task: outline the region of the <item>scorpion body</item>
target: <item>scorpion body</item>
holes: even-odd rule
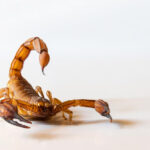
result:
[[[29,55],[32,50],[36,50],[39,54],[39,60],[42,70],[42,72],[49,62],[50,58],[47,47],[43,40],[42,41],[39,37],[35,37],[29,39],[21,45],[16,54],[11,64],[9,72],[9,76],[10,80],[9,80],[6,88],[4,88],[0,89],[0,98],[3,98],[0,103],[0,117],[1,117],[8,122],[14,125],[25,128],[29,128],[29,127],[19,123],[13,120],[13,119],[17,119],[24,122],[28,123],[32,123],[29,120],[25,119],[26,117],[31,118],[47,118],[54,115],[62,110],[63,116],[66,120],[66,118],[64,114],[65,113],[69,114],[69,118],[71,121],[72,117],[72,111],[68,109],[73,106],[78,106],[95,108],[95,110],[112,121],[112,119],[110,115],[110,110],[108,105],[105,101],[98,99],[100,100],[94,100],[80,99],[70,100],[63,102],[56,98],[53,98],[51,92],[49,91],[46,92],[48,99],[45,98],[41,87],[39,86],[38,86],[34,89],[22,75],[21,72],[22,71],[24,62]]]

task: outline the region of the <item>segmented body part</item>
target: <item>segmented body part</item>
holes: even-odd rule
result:
[[[9,74],[10,79],[8,82],[7,86],[9,90],[10,96],[9,94],[10,98],[15,98],[18,102],[18,111],[20,115],[27,116],[31,117],[31,116],[35,117],[39,116],[39,117],[48,115],[51,112],[47,112],[49,107],[50,111],[51,109],[50,103],[49,101],[45,99],[40,97],[33,88],[31,84],[21,75],[21,70],[22,72],[24,62],[27,58],[32,50],[36,50],[39,54],[39,59],[42,71],[43,71],[46,66],[49,62],[49,56],[47,47],[43,40],[42,40],[38,37],[33,37],[35,38],[31,38],[21,45],[16,54],[11,64]]]
[[[21,75],[21,71],[23,67],[24,62],[29,55],[32,50],[36,50],[40,55],[39,58],[40,64],[42,68],[42,71],[49,62],[49,58],[50,58],[48,54],[48,50],[46,45],[43,40],[38,37],[33,37],[35,38],[31,38],[26,41],[26,42],[21,45],[16,54],[11,64],[10,71],[9,70],[9,75],[10,79],[14,77],[15,76],[20,77]]]

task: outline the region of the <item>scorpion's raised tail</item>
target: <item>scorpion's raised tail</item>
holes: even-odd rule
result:
[[[43,73],[44,69],[49,62],[50,57],[49,56],[47,47],[43,40],[42,40],[38,37],[33,37],[35,38],[31,38],[26,41],[26,42],[21,45],[16,54],[11,64],[10,70],[9,73],[10,79],[13,76],[21,76],[21,71],[23,67],[23,64],[25,60],[29,55],[31,51],[32,50],[36,50],[40,55],[39,54],[39,59],[42,70]]]

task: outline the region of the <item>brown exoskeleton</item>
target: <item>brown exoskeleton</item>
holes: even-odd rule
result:
[[[11,64],[10,70],[9,73],[10,80],[9,80],[6,88],[4,88],[0,89],[0,98],[4,98],[0,101],[0,117],[2,117],[7,122],[17,126],[25,128],[30,128],[13,120],[16,119],[27,123],[31,123],[32,122],[28,120],[23,118],[24,117],[35,118],[47,118],[56,114],[61,111],[63,112],[63,116],[66,120],[64,113],[65,113],[69,114],[69,118],[71,121],[72,117],[72,111],[68,108],[78,106],[94,108],[97,112],[104,116],[108,118],[112,121],[112,119],[110,115],[110,110],[108,104],[104,101],[99,99],[99,100],[76,99],[63,102],[56,98],[53,98],[50,91],[45,92],[47,93],[48,99],[45,98],[43,93],[41,87],[37,86],[35,90],[33,88],[28,82],[21,74],[21,71],[23,67],[23,64],[26,59],[29,55],[31,51],[32,50],[36,50],[39,54],[39,60],[42,70],[42,72],[49,62],[50,58],[49,56],[47,47],[43,40],[42,41],[39,37],[35,37],[29,39],[24,43],[21,45],[16,54]]]

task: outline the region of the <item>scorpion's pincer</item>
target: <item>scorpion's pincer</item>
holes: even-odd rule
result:
[[[27,126],[19,123],[13,120],[13,119],[17,119],[21,121],[27,123],[31,123],[29,124],[33,123],[25,119],[19,115],[18,116],[17,108],[16,108],[12,105],[7,102],[2,102],[4,103],[0,103],[0,117],[1,117],[6,121],[11,124],[24,128],[31,128]]]
[[[108,103],[100,99],[96,101],[95,104],[95,110],[101,114],[103,116],[108,118],[109,120],[110,118],[110,122],[112,122],[112,118],[110,114],[110,111]]]

